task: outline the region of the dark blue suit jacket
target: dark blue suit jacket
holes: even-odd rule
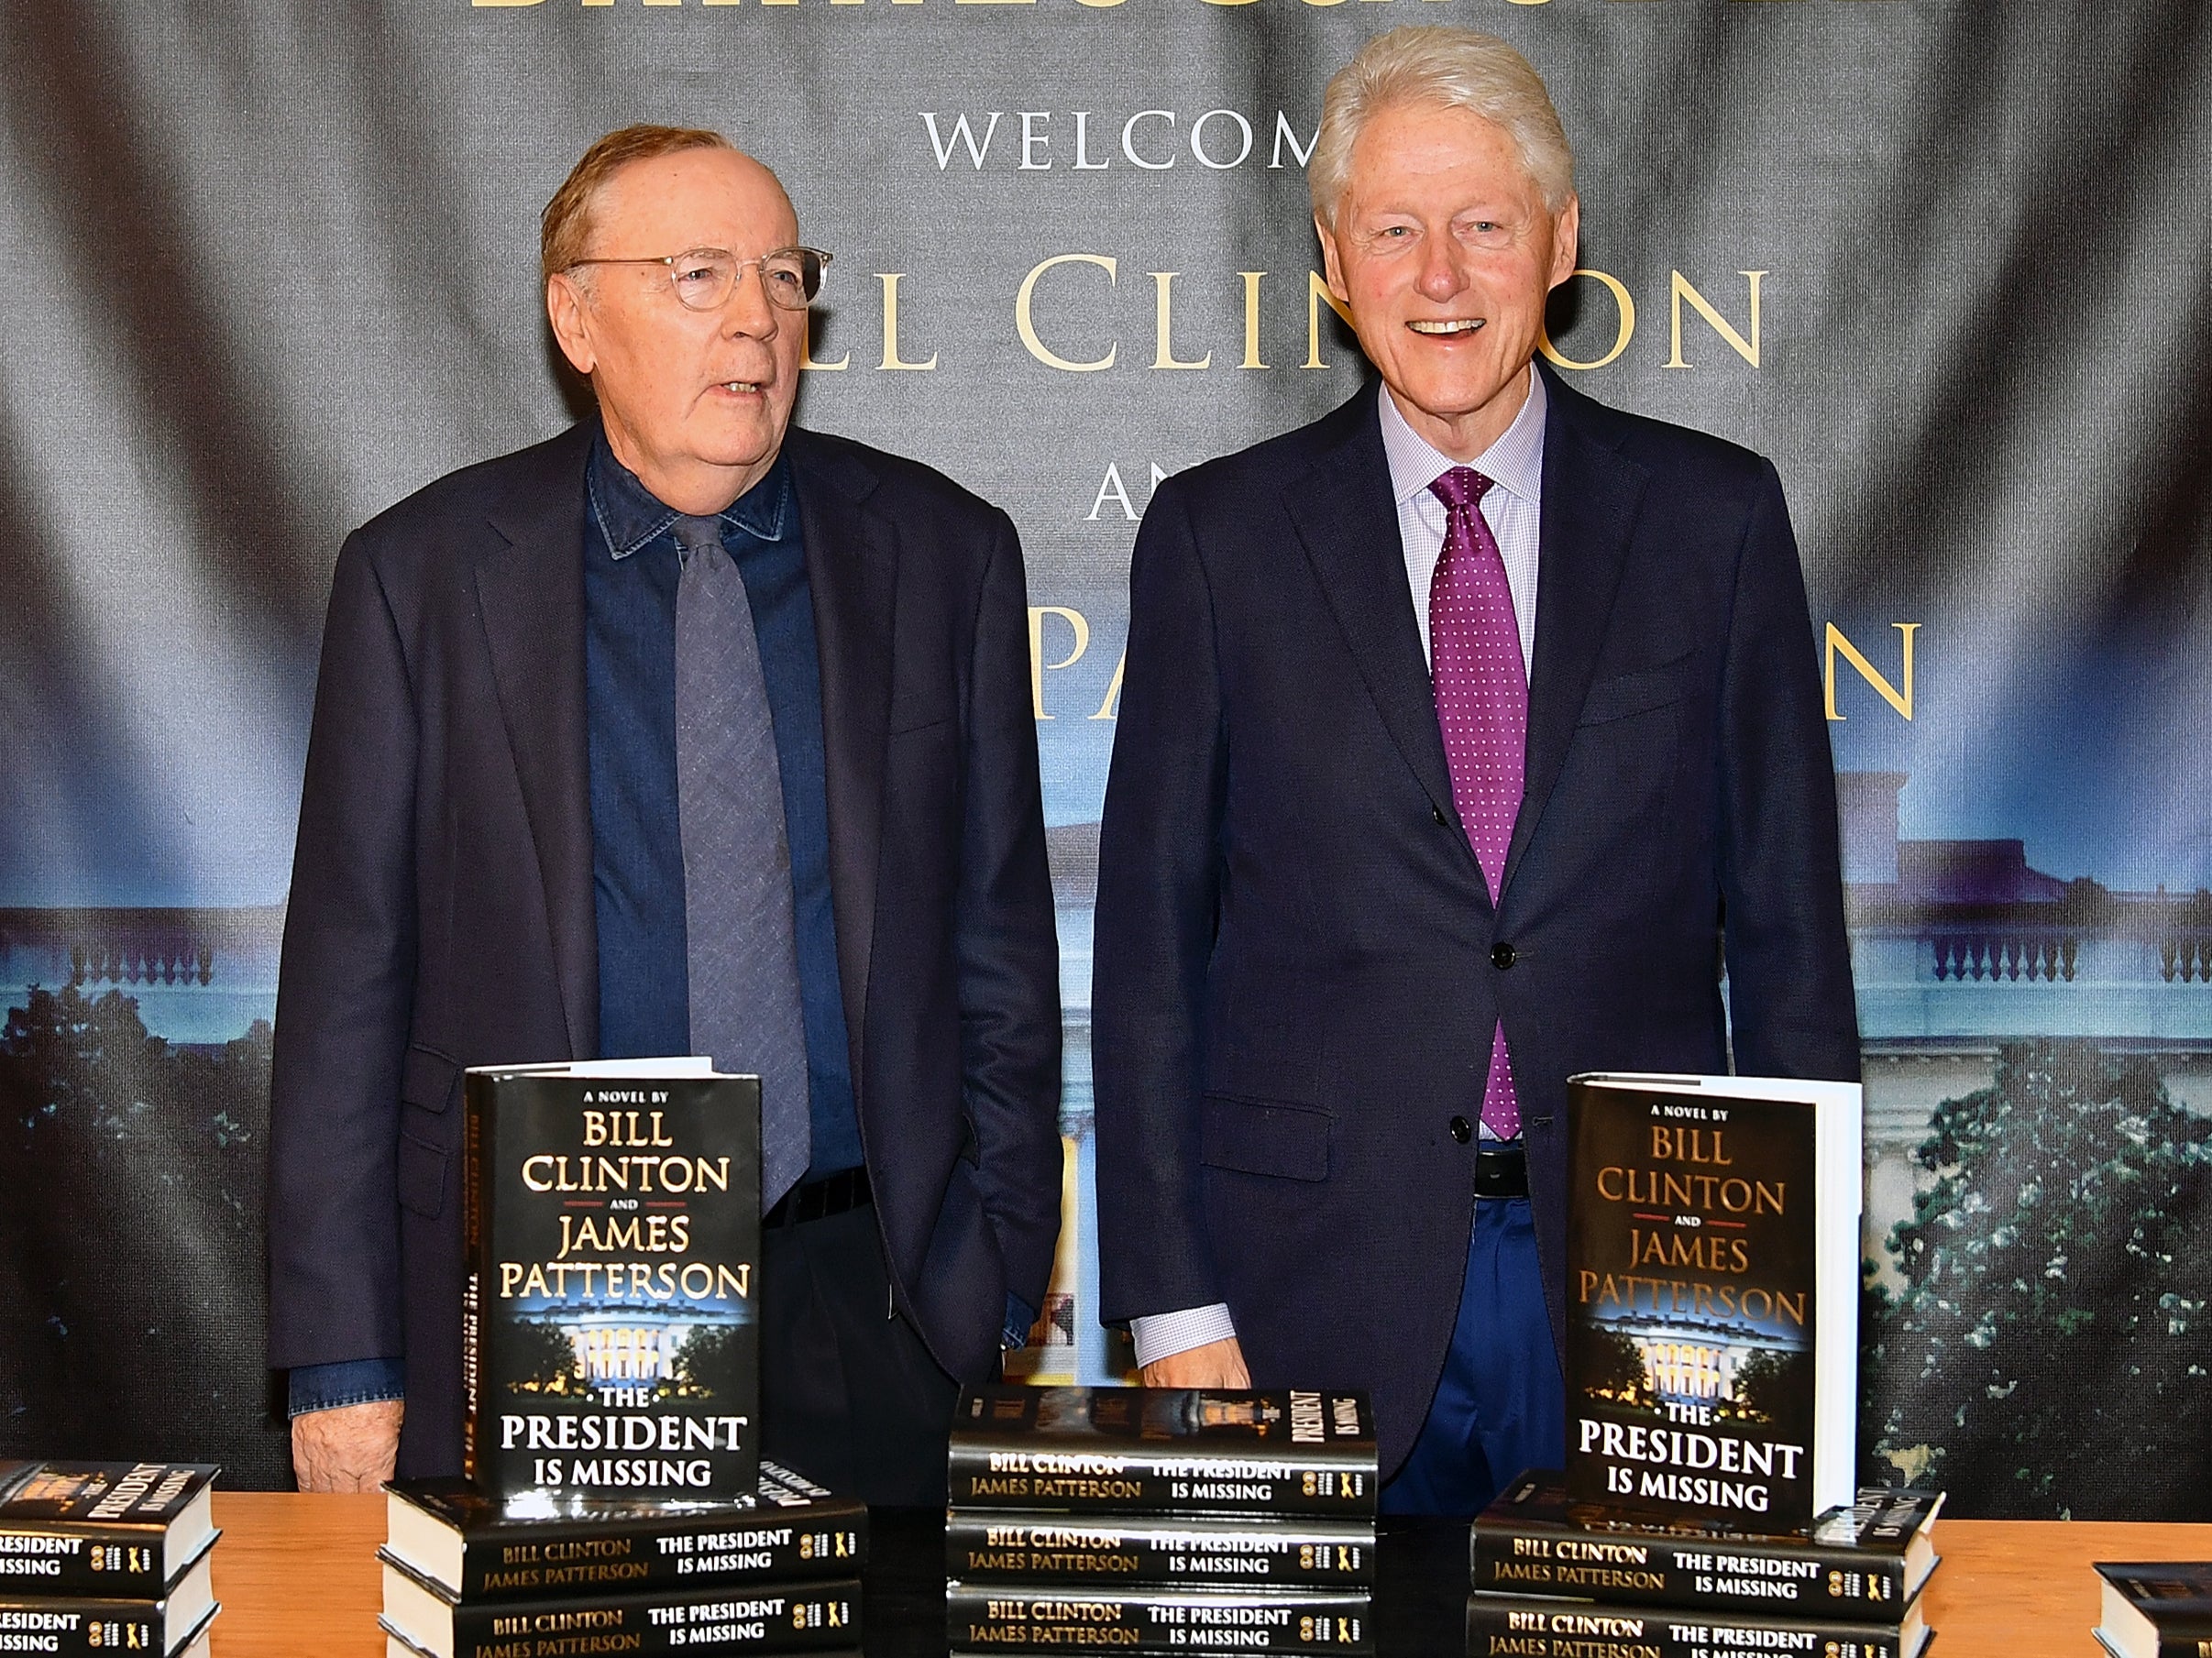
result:
[[[460,1455],[458,1077],[467,1065],[593,1057],[598,994],[587,748],[582,565],[589,423],[545,444],[444,478],[356,532],[339,556],[323,651],[280,982],[269,1207],[271,1367],[403,1354],[407,1400],[401,1473],[457,1473]],[[995,1365],[1007,1292],[1041,1305],[1058,1230],[1060,1042],[1056,945],[1029,697],[1025,581],[1017,534],[1007,516],[927,468],[843,440],[793,429],[787,435],[820,645],[834,917],[864,1153],[898,1304],[950,1373],[977,1379]]]
[[[1738,1071],[1856,1079],[1857,1038],[1840,884],[1832,767],[1798,554],[1773,467],[1724,441],[1605,409],[1550,378],[1525,792],[1496,909],[1458,818],[1409,590],[1373,389],[1312,425],[1163,481],[1148,510],[1134,553],[1127,675],[1102,829],[1093,998],[1103,1311],[1108,1322],[1226,1301],[1257,1384],[1370,1388],[1388,1474],[1412,1447],[1450,1340],[1470,1230],[1474,1144],[1456,1140],[1450,1120],[1478,1118],[1494,1021],[1503,1020],[1522,1106],[1546,1290],[1557,1332],[1564,1320],[1565,1079],[1586,1069],[1725,1070],[1731,1047],[1719,984],[1724,945]]]

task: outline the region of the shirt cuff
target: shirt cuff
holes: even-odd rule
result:
[[[1002,1352],[1023,1348],[1028,1345],[1030,1332],[1036,1321],[1036,1312],[1023,1301],[1010,1291],[1007,1293],[1001,1340]]]
[[[1139,1367],[1216,1341],[1234,1338],[1236,1332],[1227,1303],[1218,1303],[1161,1314],[1135,1316],[1128,1321]]]
[[[363,1403],[400,1400],[404,1397],[403,1361],[395,1357],[380,1357],[292,1367],[288,1377],[288,1416],[296,1417],[307,1413]]]

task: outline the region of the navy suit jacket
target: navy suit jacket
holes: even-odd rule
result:
[[[1606,409],[1550,378],[1524,794],[1496,908],[1458,817],[1414,611],[1373,389],[1312,425],[1163,481],[1146,513],[1133,557],[1127,677],[1102,826],[1093,1005],[1103,1301],[1106,1321],[1227,1301],[1257,1385],[1364,1386],[1374,1395],[1386,1475],[1411,1450],[1450,1342],[1470,1233],[1474,1154],[1449,1125],[1478,1119],[1494,1022],[1503,1020],[1524,1117],[1532,1198],[1554,1333],[1564,1330],[1565,1080],[1582,1070],[1725,1071],[1732,1039],[1720,989],[1724,940],[1734,1065],[1741,1072],[1856,1079],[1859,1055],[1838,867],[1832,775],[1802,578],[1777,478],[1768,462],[1718,439]]]
[[[465,1066],[593,1057],[599,994],[587,754],[583,576],[588,422],[548,442],[444,478],[357,531],[340,554],[325,638],[281,971],[270,1172],[270,1364],[278,1367],[403,1355],[407,1404],[399,1470],[407,1476],[457,1472],[460,1455],[458,1098]],[[1006,516],[928,468],[847,441],[794,429],[787,434],[820,647],[834,917],[859,1116],[895,1300],[949,1373],[979,1379],[995,1365],[1007,1292],[1040,1306],[1058,1231],[1060,1042],[1057,952],[1029,697],[1025,580],[1017,533]]]

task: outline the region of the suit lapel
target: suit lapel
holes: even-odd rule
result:
[[[586,422],[539,449],[487,516],[501,543],[479,559],[474,577],[502,718],[513,756],[544,888],[554,960],[572,1058],[596,1054],[598,978],[585,680],[585,623],[582,567],[585,474],[593,423]]]
[[[1621,456],[1591,429],[1587,401],[1547,374],[1548,410],[1543,467],[1537,616],[1530,678],[1530,710],[1524,796],[1509,851],[1503,884],[1509,885],[1559,774],[1586,696],[1628,551],[1634,518],[1649,473]]]
[[[856,1093],[865,1073],[862,1061],[875,912],[889,711],[893,678],[894,607],[899,563],[895,525],[865,504],[876,483],[874,472],[850,454],[795,427],[787,434],[820,655],[833,916]]]
[[[1309,472],[1293,481],[1284,494],[1286,510],[1365,684],[1396,747],[1437,809],[1456,825],[1458,818],[1431,685],[1409,594],[1386,454],[1382,446],[1375,390],[1365,388],[1328,423],[1337,434]]]

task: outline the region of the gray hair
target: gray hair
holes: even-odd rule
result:
[[[1320,128],[1308,173],[1313,209],[1325,224],[1331,224],[1349,181],[1354,146],[1368,119],[1383,109],[1414,104],[1462,108],[1498,124],[1511,137],[1551,213],[1560,211],[1573,192],[1573,155],[1543,80],[1521,54],[1502,39],[1461,27],[1403,27],[1371,38],[1326,84]]]

